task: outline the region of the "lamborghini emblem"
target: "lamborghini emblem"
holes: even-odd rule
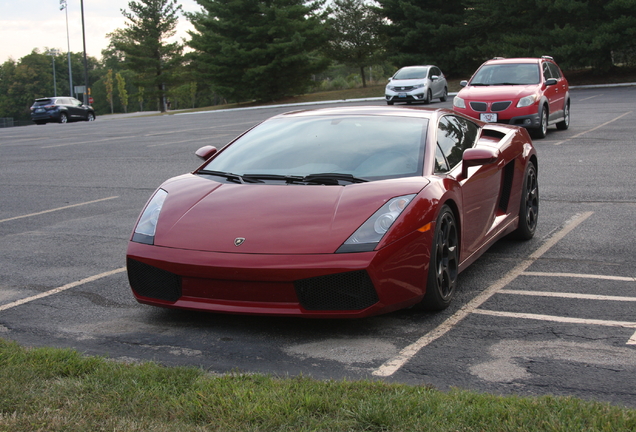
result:
[[[234,245],[238,247],[239,246],[244,243],[245,239],[240,237],[234,240]]]

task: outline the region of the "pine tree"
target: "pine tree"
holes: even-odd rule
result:
[[[194,49],[193,63],[201,77],[200,82],[211,82],[214,90],[225,98],[234,101],[241,101],[253,99],[270,100],[303,92],[310,82],[312,75],[326,68],[327,62],[315,53],[325,42],[324,17],[320,11],[323,1],[308,3],[303,0],[197,0],[204,10],[198,13],[186,14],[196,30],[190,32],[191,40],[188,44]]]
[[[326,52],[329,58],[349,66],[359,67],[363,86],[366,87],[366,82],[364,70],[365,66],[370,66],[372,62],[379,59],[383,53],[380,35],[380,30],[382,23],[382,18],[369,6],[362,0],[334,0],[332,5],[333,13],[328,20],[329,28],[329,41]]]
[[[122,14],[127,18],[126,28],[116,33],[117,37],[112,39],[112,43],[116,49],[125,53],[125,61],[128,68],[137,73],[137,85],[152,89],[148,91],[149,97],[155,97],[160,111],[165,112],[165,97],[166,87],[171,81],[171,72],[181,61],[182,46],[178,42],[168,43],[167,39],[174,36],[179,14],[181,7],[176,0],[140,0],[127,3],[130,11],[122,10]]]

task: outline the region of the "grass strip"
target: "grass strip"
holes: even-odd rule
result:
[[[125,364],[98,357],[86,357],[73,350],[48,348],[25,349],[16,343],[0,339],[0,431],[241,431],[632,431],[636,430],[636,410],[568,397],[551,397],[525,398],[513,396],[505,397],[455,390],[443,392],[431,388],[372,381],[319,381],[305,377],[281,378],[260,375],[236,374],[214,376],[196,368],[168,368],[153,363]]]

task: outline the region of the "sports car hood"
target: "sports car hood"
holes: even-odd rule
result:
[[[469,86],[462,89],[457,96],[463,99],[473,101],[495,101],[510,100],[515,101],[523,97],[534,93],[537,91],[538,85],[518,85],[484,86]]]
[[[309,254],[332,253],[367,219],[392,197],[417,193],[425,187],[429,181],[422,177],[379,181],[342,186],[298,185],[225,184],[189,174],[167,181],[161,187],[168,192],[159,218],[154,242],[155,246],[215,252],[264,254]],[[238,247],[234,242],[237,238],[245,239]]]

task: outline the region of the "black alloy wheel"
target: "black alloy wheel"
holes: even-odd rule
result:
[[[459,268],[459,244],[458,229],[453,212],[448,205],[444,205],[441,210],[436,223],[430,259],[426,291],[420,307],[429,310],[443,310],[449,306],[456,290]]]
[[[537,170],[533,162],[528,162],[525,174],[519,216],[519,225],[515,233],[515,237],[522,240],[528,240],[533,237],[537,227],[539,207],[539,191]]]

